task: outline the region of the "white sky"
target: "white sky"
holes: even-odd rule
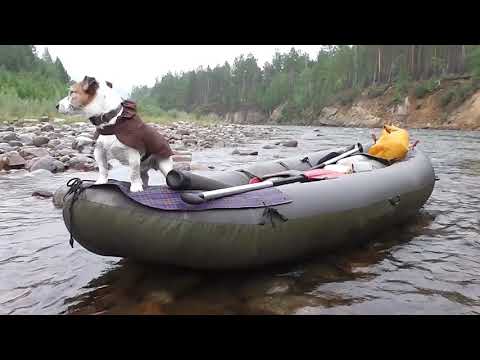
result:
[[[235,57],[251,53],[257,60],[258,66],[263,67],[264,63],[272,61],[276,48],[282,53],[287,52],[293,47],[310,55],[310,59],[315,59],[322,45],[169,45],[36,45],[38,55],[42,55],[47,46],[53,59],[59,57],[70,76],[75,80],[80,80],[87,75],[110,81],[119,92],[125,95],[136,85],[142,85],[153,86],[156,77],[160,78],[169,71],[173,73],[177,72],[194,70],[200,66],[213,68],[217,65],[223,65],[226,60],[231,66]]]

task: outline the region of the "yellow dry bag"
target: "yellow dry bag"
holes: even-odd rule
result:
[[[394,160],[402,160],[407,155],[409,148],[409,135],[407,131],[392,125],[384,125],[381,135],[374,145],[371,146],[368,152],[371,155],[391,161]]]

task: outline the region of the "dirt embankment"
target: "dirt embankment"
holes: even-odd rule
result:
[[[324,108],[318,118],[312,121],[312,125],[316,125],[372,127],[380,127],[386,122],[394,122],[405,127],[416,128],[449,129],[476,130],[480,128],[480,90],[476,90],[470,79],[458,79],[438,81],[432,89],[419,96],[416,90],[419,85],[418,83],[412,86],[406,95],[399,98],[398,93],[393,86],[387,88],[383,94],[372,98],[367,89],[349,105],[343,105],[337,104]]]

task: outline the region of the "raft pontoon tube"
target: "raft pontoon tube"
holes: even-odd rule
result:
[[[288,200],[271,205],[247,208],[216,208],[199,211],[175,211],[154,209],[134,201],[115,185],[90,186],[77,193],[66,195],[63,212],[65,224],[76,241],[90,251],[98,255],[128,258],[136,261],[205,269],[232,269],[249,268],[290,261],[306,256],[361,242],[393,225],[405,222],[409,217],[414,216],[429,198],[434,188],[435,176],[430,160],[419,149],[410,150],[407,159],[373,171],[350,174],[327,180],[286,184],[275,188]],[[332,151],[345,151],[337,148],[279,160],[262,162],[226,171],[214,171],[204,174],[217,183],[222,183],[228,186],[246,185],[253,178],[287,170],[307,171]]]

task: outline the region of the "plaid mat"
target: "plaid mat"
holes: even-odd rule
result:
[[[197,205],[188,204],[181,199],[180,192],[172,190],[166,186],[150,186],[142,192],[133,193],[129,191],[130,183],[114,180],[109,180],[108,184],[98,185],[91,185],[92,187],[107,186],[116,186],[128,197],[132,200],[143,205],[153,208],[162,210],[179,211],[198,211],[216,209],[230,209],[253,208],[265,207],[279,205],[292,202],[281,191],[275,188],[270,188],[258,190],[209,201],[205,203]]]

